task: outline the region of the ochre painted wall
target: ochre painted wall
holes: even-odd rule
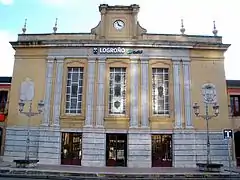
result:
[[[18,104],[19,100],[20,90],[21,83],[28,77],[34,82],[35,88],[33,103],[33,111],[37,113],[37,105],[40,100],[44,100],[45,88],[45,84],[46,84],[45,80],[46,58],[46,54],[47,54],[45,49],[30,49],[27,48],[23,49],[18,49],[16,52],[13,72],[11,88],[10,94],[9,111],[7,123],[7,126],[27,126],[28,118],[24,115],[20,115],[19,110]],[[43,115],[37,115],[39,116],[32,117],[30,121],[30,126],[39,126]],[[28,104],[26,104],[24,110],[24,111],[28,111]]]
[[[223,52],[217,51],[207,51],[201,50],[196,51],[192,50],[191,53],[191,74],[192,104],[196,102],[199,103],[200,107],[201,114],[205,113],[201,89],[202,85],[206,83],[211,83],[216,86],[217,96],[217,100],[220,107],[220,113],[218,117],[209,120],[209,128],[213,130],[221,130],[225,128],[230,128],[231,124],[228,117],[228,104],[226,87],[226,83],[224,67]],[[206,121],[201,118],[196,118],[193,112],[192,116],[195,129],[206,129]],[[209,113],[212,114],[212,107],[209,108]]]

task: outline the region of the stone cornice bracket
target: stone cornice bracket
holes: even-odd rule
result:
[[[25,18],[25,22],[23,27],[22,30],[22,34],[26,34],[25,33],[27,29],[27,18]]]

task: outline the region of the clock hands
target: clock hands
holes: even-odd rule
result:
[[[120,24],[118,20],[117,23],[117,25],[120,27],[122,27],[121,22]]]

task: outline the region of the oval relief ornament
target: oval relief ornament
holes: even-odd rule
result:
[[[216,89],[214,85],[212,84],[204,84],[202,87],[202,94],[204,99],[204,103],[211,104],[216,103]]]

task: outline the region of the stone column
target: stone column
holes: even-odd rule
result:
[[[181,128],[182,126],[182,120],[181,111],[182,107],[181,98],[182,94],[181,96],[180,78],[180,61],[178,60],[173,59],[173,69],[174,85],[174,105],[175,113],[174,111],[175,117],[175,128]]]
[[[193,124],[192,123],[192,117],[191,94],[190,87],[191,83],[190,72],[190,61],[191,60],[187,59],[183,61],[183,67],[184,83],[184,94],[185,116],[186,128],[192,128]]]
[[[149,68],[148,62],[148,58],[141,58],[141,127],[145,128],[148,127],[149,127],[149,93],[149,83],[148,79],[149,77],[149,72],[148,68]]]
[[[59,119],[60,117],[61,102],[62,90],[63,71],[64,58],[65,57],[56,57],[56,78],[55,85],[54,96],[53,113],[53,123],[52,125],[56,127],[59,127],[60,123]]]
[[[105,90],[105,75],[104,75],[106,71],[106,65],[105,61],[106,59],[105,57],[103,58],[98,60],[98,72],[97,93],[97,103],[96,110],[97,108],[96,115],[96,126],[99,127],[103,127],[104,112],[104,108]]]
[[[50,120],[50,114],[51,104],[50,106],[51,96],[52,89],[53,73],[54,57],[48,57],[46,61],[47,61],[46,66],[46,71],[45,84],[46,82],[45,90],[44,107],[44,117],[42,121],[42,126],[49,126]]]
[[[130,84],[131,91],[130,96],[130,128],[137,128],[138,126],[138,92],[138,86],[139,82],[138,77],[138,60],[136,59],[131,59],[130,75],[131,79]]]
[[[94,94],[94,86],[95,68],[95,64],[96,60],[94,59],[88,59],[88,63],[87,80],[86,103],[86,112],[85,127],[92,127],[93,125],[93,116]]]

